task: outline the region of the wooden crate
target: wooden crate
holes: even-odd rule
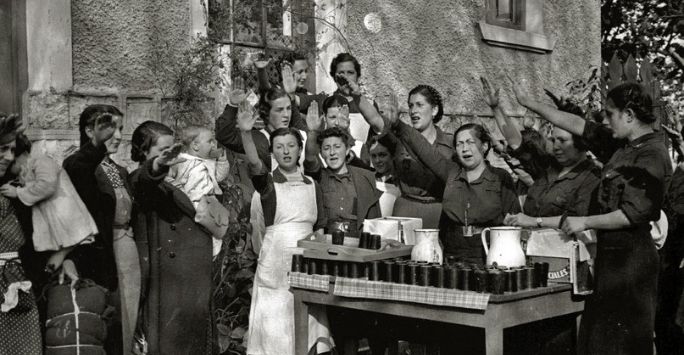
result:
[[[402,245],[393,247],[389,246],[382,250],[372,250],[355,247],[336,245],[324,242],[316,241],[300,240],[297,247],[304,248],[303,256],[307,258],[356,262],[364,262],[410,256],[413,246],[409,245]]]

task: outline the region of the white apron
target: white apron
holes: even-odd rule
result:
[[[259,192],[255,191],[252,196],[250,207],[250,222],[253,228],[252,229],[251,240],[253,249],[255,253],[259,253],[264,238],[266,228],[263,216],[263,210],[261,204],[261,198]],[[307,136],[306,132],[299,130],[299,132],[303,139],[303,146],[299,160],[300,168],[303,164],[305,159],[304,148],[306,145]],[[271,162],[271,171],[275,170],[278,166],[278,163],[272,154],[269,155]],[[270,140],[270,133],[263,128],[259,131],[265,136],[267,140]]]
[[[291,267],[292,255],[302,253],[301,249],[297,248],[297,241],[310,234],[317,219],[317,211],[315,185],[302,182],[274,183],[277,201],[274,224],[267,227],[260,253],[253,287],[250,313],[247,355],[294,355],[294,300],[287,281],[287,274]],[[326,311],[324,307],[309,306],[309,347],[311,347],[319,337],[330,338]],[[318,352],[324,352],[330,350],[325,344],[318,344]]]

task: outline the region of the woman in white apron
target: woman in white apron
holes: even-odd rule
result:
[[[376,184],[376,188],[384,193],[380,197],[381,214],[384,217],[392,216],[395,201],[401,194],[398,184],[394,176],[394,151],[384,145],[378,140],[378,136],[373,136],[369,142],[371,162],[375,170]]]
[[[253,288],[249,322],[248,345],[247,354],[252,355],[294,355],[294,300],[287,281],[287,274],[291,267],[292,254],[301,253],[297,246],[297,241],[304,238],[314,232],[314,225],[320,233],[325,224],[321,191],[313,180],[303,175],[298,166],[298,162],[303,146],[302,138],[298,130],[291,128],[279,128],[272,132],[270,138],[271,153],[278,165],[272,173],[268,172],[263,162],[259,158],[250,132],[256,119],[247,103],[242,103],[237,120],[246,154],[250,164],[250,172],[255,189],[260,193],[266,231],[260,253]],[[329,351],[332,344],[327,326],[328,322],[324,307],[309,307],[309,344],[310,348],[320,338],[328,339],[328,344],[321,342],[318,346],[318,352]]]

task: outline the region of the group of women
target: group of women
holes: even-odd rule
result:
[[[605,122],[588,121],[575,106],[549,107],[524,94],[517,82],[512,85],[516,101],[554,126],[549,135],[519,128],[502,110],[499,92],[483,79],[484,96],[506,141],[496,141],[482,124],[466,123],[450,135],[436,125],[444,116],[442,97],[434,87],[419,84],[408,93],[408,123],[400,120],[396,96],[379,106],[364,98],[359,90],[360,63],[346,52],[333,59],[331,73],[340,88],[332,97],[309,94],[304,88],[308,63],[296,55],[283,65],[282,85],[263,88],[256,111],[249,107],[244,92],[234,91],[223,114],[216,121],[216,139],[227,148],[246,155],[265,233],[257,243],[259,259],[252,296],[247,354],[294,354],[293,300],[287,284],[287,271],[298,240],[326,229],[325,197],[317,182],[304,174],[300,166],[307,136],[317,136],[319,107],[337,108],[327,123],[348,131],[349,114],[359,114],[371,127],[365,148],[344,158],[350,165],[375,171],[377,186],[395,185],[396,202],[381,214],[422,219],[424,228],[439,228],[446,255],[468,263],[484,264],[485,258],[480,235],[484,228],[503,225],[558,228],[571,235],[590,229],[598,231],[594,294],[587,300],[577,348],[581,354],[644,354],[652,352],[658,259],[649,224],[659,218],[672,170],[665,140],[653,130],[652,100],[639,84],[626,83],[609,91],[605,105]],[[210,303],[212,236],[194,221],[195,210],[186,195],[163,179],[171,166],[180,161],[171,128],[149,120],[134,129],[130,156],[140,166],[130,174],[111,159],[121,142],[122,113],[113,106],[93,105],[85,109],[80,118],[81,146],[63,165],[98,227],[94,243],[77,246],[65,259],[61,271],[71,278],[86,277],[118,294],[121,352],[130,354],[136,329],[141,329],[150,354],[213,353],[213,326]],[[0,230],[12,229],[0,237],[1,290],[6,294],[7,280],[22,279],[16,252],[21,244],[12,206],[0,195]],[[324,353],[333,347],[325,309],[311,309],[309,345]],[[0,123],[0,167],[11,167],[17,130],[5,116]],[[16,328],[16,315],[27,328],[37,319],[33,313],[15,315],[19,310],[0,312],[0,329]],[[491,165],[487,159],[492,153],[505,157],[515,175]],[[12,344],[17,353],[28,353],[26,342]],[[264,121],[265,129],[254,129],[257,117]],[[603,164],[601,169],[587,153],[591,153]],[[338,108],[332,101],[347,103]]]
[[[132,174],[110,158],[118,151],[122,138],[123,114],[115,107],[107,105],[90,105],[82,113],[79,120],[81,147],[64,160],[63,168],[96,224],[98,232],[91,243],[80,244],[68,253],[54,277],[78,287],[77,279],[89,279],[111,292],[110,304],[115,306],[116,312],[107,330],[107,338],[104,349],[108,354],[185,354],[212,354],[215,345],[210,300],[212,285],[212,235],[194,222],[195,209],[185,194],[163,179],[171,166],[179,162],[179,152],[172,129],[160,123],[147,121],[136,127],[132,137],[131,159],[140,165]],[[21,230],[17,221],[22,216],[5,197],[0,196],[2,219],[0,240],[3,302],[12,302],[10,291],[21,281],[32,281],[33,292],[40,295],[51,280],[22,271],[22,263],[27,264],[26,270],[46,259],[34,250],[25,252],[19,260],[17,252],[23,243],[32,245],[30,232]],[[7,354],[39,354],[43,351],[36,303],[27,287],[18,293],[21,306],[0,312],[0,349]],[[22,138],[20,124],[8,125],[13,116],[2,116],[1,120],[3,181],[12,181],[11,168],[16,162],[15,151]],[[44,272],[53,273],[47,266]],[[40,321],[45,322],[43,313]]]
[[[652,352],[658,258],[655,245],[650,233],[650,222],[659,220],[665,192],[673,171],[665,139],[653,129],[652,98],[639,84],[627,83],[614,88],[608,94],[603,122],[595,122],[573,105],[547,106],[524,94],[518,82],[512,85],[517,102],[554,126],[547,135],[528,129],[522,130],[501,110],[499,92],[483,79],[485,96],[506,142],[495,141],[484,126],[474,123],[460,126],[453,135],[443,132],[436,124],[444,115],[441,95],[430,85],[418,85],[408,95],[408,124],[398,119],[396,98],[381,107],[371,104],[359,94],[357,82],[361,69],[356,59],[348,54],[341,54],[332,63],[331,72],[339,87],[338,93],[348,99],[350,113],[360,113],[372,129],[367,145],[373,157],[373,147],[384,155],[383,160],[378,153],[369,163],[383,169],[375,174],[378,182],[391,181],[398,185],[401,194],[394,203],[392,215],[421,218],[425,228],[439,228],[446,255],[453,256],[459,261],[482,264],[486,260],[479,235],[484,227],[507,225],[535,228],[558,228],[571,235],[591,229],[598,232],[594,293],[587,302],[577,349],[584,354],[624,353],[643,354]],[[289,101],[293,116],[307,111],[308,103],[322,99],[297,88],[295,95],[283,90],[273,100]],[[279,168],[288,164],[272,150],[278,167],[269,177],[276,184],[308,179]],[[278,134],[292,137],[289,162],[301,156],[302,136],[298,131],[280,128]],[[504,156],[518,179],[515,183],[510,173],[490,165],[486,158],[492,153]],[[230,130],[239,114],[236,107],[231,115],[224,115],[217,124]],[[264,111],[261,106],[261,117],[267,123],[277,118],[278,112]],[[275,189],[276,195],[288,193]],[[277,204],[267,208],[280,210]]]

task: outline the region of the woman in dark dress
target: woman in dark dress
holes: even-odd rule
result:
[[[390,105],[387,116],[393,132],[407,148],[414,152],[418,160],[428,168],[445,186],[442,192],[444,217],[440,224],[440,238],[445,248],[445,255],[455,256],[458,261],[480,264],[485,264],[485,255],[480,236],[483,228],[501,225],[506,214],[520,212],[520,207],[511,177],[506,171],[489,165],[485,158],[491,146],[491,139],[483,127],[476,124],[467,124],[460,127],[455,133],[454,143],[458,163],[446,158],[438,149],[431,144],[416,130],[398,120],[395,105]]]
[[[162,123],[146,121],[136,128],[132,136],[131,159],[141,164],[129,177],[135,203],[133,222],[134,236],[140,247],[143,279],[142,327],[148,343],[150,355],[183,354],[203,355],[211,353],[213,340],[212,331],[212,319],[210,303],[212,292],[212,235],[194,221],[195,209],[185,193],[164,181],[170,166],[179,162],[180,145],[174,145],[173,131]]]
[[[79,118],[79,129],[81,136],[81,146],[79,150],[65,159],[64,167],[72,180],[76,189],[92,216],[98,228],[99,245],[95,247],[84,245],[71,258],[77,262],[77,269],[85,275],[93,275],[98,282],[116,292],[119,299],[114,301],[117,306],[116,322],[112,326],[117,328],[109,330],[108,351],[115,353],[120,352],[127,354],[131,352],[133,333],[136,326],[140,293],[140,263],[130,224],[132,209],[132,199],[127,180],[128,176],[127,170],[113,161],[110,156],[118,151],[122,136],[122,128],[123,114],[114,106],[97,104],[86,107]],[[100,135],[95,120],[111,116],[111,125],[107,123],[106,131],[111,131],[110,137]]]
[[[650,222],[659,219],[667,184],[672,175],[672,169],[665,143],[654,131],[651,125],[655,120],[652,111],[652,99],[639,84],[627,83],[616,87],[609,92],[606,106],[608,126],[585,120],[578,116],[560,111],[531,100],[519,91],[519,86],[513,85],[518,102],[552,123],[574,134],[582,135],[590,145],[591,150],[604,164],[598,195],[598,215],[571,217],[552,217],[568,235],[590,229],[598,230],[597,251],[595,265],[595,291],[587,300],[579,334],[578,354],[651,354],[653,349],[653,337],[658,269],[658,255],[650,231]]]
[[[0,301],[2,305],[0,312],[0,354],[42,354],[42,340],[40,330],[38,311],[34,296],[31,290],[32,284],[27,278],[20,260],[18,251],[24,243],[24,235],[9,199],[0,195]],[[15,115],[6,116],[0,113],[0,177],[4,176],[15,158],[16,136],[21,125],[21,119]]]

